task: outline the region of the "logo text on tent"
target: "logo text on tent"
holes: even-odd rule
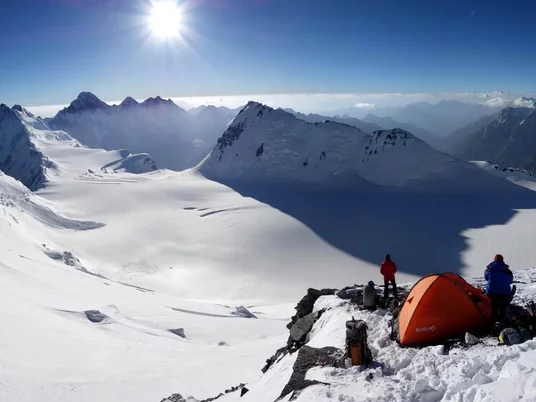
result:
[[[416,328],[416,332],[423,332],[432,331],[432,332],[436,330],[436,327],[433,325],[429,327],[426,327]]]

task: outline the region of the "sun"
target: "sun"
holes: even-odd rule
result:
[[[167,0],[161,1],[156,0],[152,4],[152,9],[149,18],[150,29],[154,35],[162,39],[174,37],[179,35],[181,20],[181,11],[175,2]]]

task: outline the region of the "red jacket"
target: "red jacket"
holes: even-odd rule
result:
[[[388,281],[391,280],[395,280],[395,273],[397,272],[397,268],[395,263],[394,262],[389,260],[385,260],[381,265],[380,272],[384,277],[384,280]]]

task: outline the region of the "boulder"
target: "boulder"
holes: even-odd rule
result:
[[[169,329],[168,331],[180,337],[185,338],[186,338],[185,332],[184,328],[179,328],[175,329]]]
[[[296,342],[303,342],[305,337],[311,330],[317,318],[315,313],[311,313],[299,319],[290,327],[290,338]]]
[[[89,310],[84,312],[88,320],[94,323],[99,323],[103,321],[105,319],[109,317],[97,310]]]
[[[230,313],[239,317],[247,318],[251,318],[256,319],[257,317],[246,308],[244,306],[243,306],[236,307],[236,310],[234,312]]]

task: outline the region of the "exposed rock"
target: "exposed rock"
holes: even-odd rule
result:
[[[257,317],[246,308],[243,306],[238,306],[235,311],[230,314],[232,314],[240,317],[247,318],[252,318],[256,319]]]
[[[264,373],[266,373],[271,366],[281,357],[285,355],[288,351],[287,346],[284,346],[276,351],[275,354],[266,360],[266,365],[260,370]]]
[[[295,308],[296,310],[296,315],[292,317],[291,322],[287,326],[288,329],[300,318],[305,316],[309,314],[313,311],[314,305],[318,298],[322,296],[329,295],[333,295],[338,291],[335,289],[324,289],[320,290],[309,288],[306,295],[300,300]]]
[[[469,333],[466,333],[465,336],[465,343],[468,345],[475,345],[481,342],[477,337]]]
[[[103,321],[105,319],[109,317],[97,310],[88,310],[83,312],[85,313],[85,314],[89,321],[90,321],[94,323],[99,323]]]
[[[185,333],[184,328],[180,328],[176,329],[169,329],[168,331],[183,338],[187,338],[186,337]]]
[[[318,312],[318,314],[312,314],[315,303],[320,296],[333,295],[338,291],[335,289],[326,289],[318,290],[313,288],[309,288],[306,295],[300,301],[295,308],[297,312],[291,319],[287,326],[290,331],[290,335],[287,342],[287,346],[277,350],[275,354],[266,360],[266,364],[262,369],[263,374],[281,357],[288,353],[292,353],[301,348],[306,343],[307,335],[318,318],[319,318],[323,311]]]
[[[64,262],[66,265],[78,267],[82,265],[79,259],[78,259],[70,252],[64,251],[66,252],[63,252],[62,258]]]
[[[298,342],[302,341],[311,330],[317,318],[315,313],[310,313],[304,317],[300,318],[294,323],[290,329],[290,338],[295,341]]]
[[[189,399],[184,398],[182,395],[178,394],[174,394],[169,397],[162,400],[161,402],[196,402],[198,401],[190,397],[187,398]]]
[[[310,347],[305,345],[300,350],[293,368],[293,372],[288,383],[284,388],[279,398],[282,398],[292,392],[293,394],[290,400],[295,399],[300,391],[311,385],[319,384],[321,382],[308,380],[305,379],[307,371],[315,366],[322,367],[326,366],[337,367],[344,367],[344,352],[337,348],[333,347],[326,347],[319,349]]]

